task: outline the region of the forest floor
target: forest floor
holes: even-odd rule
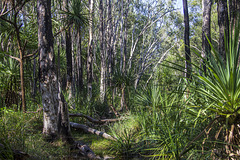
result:
[[[42,135],[42,123],[40,119],[36,119],[31,122],[31,127],[27,129],[28,135],[25,140],[25,144],[27,149],[26,151],[29,155],[31,159],[36,160],[55,159],[57,160],[62,159],[66,160],[77,159],[85,159],[78,152],[77,150],[72,149],[72,147],[66,144],[65,144],[60,140],[55,141],[51,143],[49,142],[44,141]],[[94,152],[99,158],[104,159],[116,158],[115,156],[111,155],[110,148],[111,141],[103,138],[96,135],[88,134],[78,130],[72,129],[72,135],[75,141],[81,141],[88,145]]]
[[[75,149],[71,149],[73,148],[67,144],[65,144],[60,140],[55,141],[51,143],[49,142],[44,141],[42,135],[42,121],[41,116],[35,116],[37,117],[31,119],[31,123],[27,129],[24,131],[28,132],[26,137],[25,138],[25,144],[26,148],[25,152],[30,156],[29,160],[49,160],[47,159],[56,160],[66,160],[85,159],[80,153],[79,155],[79,151]],[[86,144],[91,148],[98,158],[103,160],[112,159],[135,159],[133,160],[140,159],[144,159],[146,158],[133,157],[129,157],[117,156],[111,147],[112,141],[98,136],[74,129],[71,129],[72,135],[75,141],[80,141]],[[108,132],[108,127],[106,126],[101,126],[96,129]]]

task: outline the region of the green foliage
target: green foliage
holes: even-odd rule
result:
[[[239,134],[233,126],[237,127],[236,126],[239,122],[240,86],[240,82],[239,61],[239,30],[240,26],[239,23],[235,25],[234,34],[232,29],[229,40],[225,39],[226,57],[221,57],[209,41],[212,52],[207,54],[207,58],[203,60],[205,63],[207,70],[205,74],[203,68],[200,68],[198,63],[194,62],[191,64],[195,67],[193,70],[193,79],[188,82],[188,90],[194,95],[189,102],[188,109],[188,113],[196,116],[195,120],[206,119],[212,119],[218,116],[221,118],[219,122],[221,124],[220,127],[226,127],[226,131],[223,131],[226,136],[224,141],[222,138],[221,140],[226,142],[230,145],[234,146],[230,150],[226,149],[226,152],[231,151],[232,153],[239,149],[235,146],[238,146]],[[169,62],[173,66],[169,66],[185,73],[184,67],[182,67],[178,64]],[[196,52],[196,56],[201,60],[201,55]],[[211,126],[215,132],[217,132],[214,127]],[[231,125],[234,129],[229,129]]]
[[[83,1],[75,0],[71,0],[70,3],[70,7],[67,8],[67,11],[61,11],[64,12],[62,13],[67,15],[65,19],[64,20],[68,26],[69,25],[73,24],[78,28],[80,28],[86,26],[88,22],[87,13],[86,15],[86,10],[84,8],[84,3]]]
[[[120,157],[131,158],[135,153],[136,155],[136,150],[139,149],[135,147],[137,146],[139,139],[138,141],[139,135],[139,129],[140,125],[137,117],[133,115],[127,116],[128,119],[123,121],[123,122],[116,123],[111,127],[110,128],[111,131],[113,136],[117,138],[117,141],[112,142],[111,145],[111,151],[112,153],[117,155]]]
[[[24,151],[26,150],[26,145],[25,141],[27,136],[27,133],[25,132],[28,125],[28,123],[26,123],[27,115],[23,115],[23,114],[19,112],[15,112],[12,110],[4,108],[3,107],[0,111],[0,143],[4,145],[7,149],[3,154],[6,158],[6,155],[9,159],[13,159],[13,155],[11,152],[11,150],[12,148]],[[0,156],[2,155],[1,153]]]
[[[197,141],[182,153],[181,153],[186,145],[196,136],[207,122],[203,120],[199,119],[195,121],[196,115],[197,114],[190,114],[187,104],[190,98],[185,101],[184,92],[184,85],[180,86],[180,85],[170,91],[165,88],[155,84],[151,84],[150,86],[145,88],[135,96],[135,111],[129,116],[127,116],[128,119],[122,122],[115,124],[111,128],[112,134],[117,138],[117,142],[112,142],[112,150],[123,156],[135,156],[140,154],[148,157],[152,157],[155,159],[166,159],[195,158],[199,157],[199,152],[200,148],[199,145],[201,141]],[[205,156],[208,157],[210,152],[206,152]],[[197,126],[193,124],[196,122]]]
[[[6,105],[8,107],[13,107],[14,105],[18,105],[19,101],[18,88],[19,71],[18,70],[18,62],[9,57],[10,58],[3,58],[3,61],[0,61],[0,73],[1,71],[0,78],[0,90],[1,102],[2,106],[0,108]],[[16,107],[15,109],[17,109]]]
[[[237,118],[239,114],[239,110],[240,98],[239,100],[240,92],[240,74],[238,62],[239,60],[239,41],[238,43],[239,35],[239,24],[237,24],[234,33],[230,34],[229,42],[225,42],[226,54],[226,61],[222,60],[219,54],[210,43],[212,52],[208,55],[209,60],[205,59],[204,60],[206,64],[207,73],[202,75],[197,72],[193,75],[198,79],[199,83],[196,87],[196,91],[205,96],[203,98],[210,100],[210,103],[203,105],[202,108],[208,110],[214,116],[215,114],[219,115],[224,116],[226,120],[230,125],[236,122],[236,118]]]

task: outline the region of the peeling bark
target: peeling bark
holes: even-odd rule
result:
[[[42,95],[43,115],[43,134],[47,141],[52,141],[60,135],[63,140],[71,141],[70,126],[69,127],[68,112],[67,105],[61,92],[61,88],[59,82],[57,78],[57,72],[55,68],[55,63],[53,43],[53,39],[51,17],[51,0],[37,0],[38,22],[38,37],[39,53],[40,57],[39,59],[40,87],[40,91]]]

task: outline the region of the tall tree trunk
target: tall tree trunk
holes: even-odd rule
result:
[[[22,106],[21,105],[23,112],[26,112],[27,108],[26,107],[25,92],[24,81],[24,69],[23,65],[24,61],[24,48],[22,44],[21,43],[20,30],[18,29],[20,29],[17,24],[16,18],[13,19],[15,19],[13,24],[14,24],[15,29],[17,38],[17,44],[19,53],[20,57],[19,55],[20,71],[20,80],[21,90]],[[16,14],[15,16],[17,16]]]
[[[82,41],[80,28],[78,28],[77,31],[77,51],[76,56],[77,54],[76,58],[77,56],[77,71],[78,75],[77,79],[78,85],[77,83],[79,91],[81,91],[83,88],[83,71],[82,54],[81,56],[82,52],[82,44],[81,46]]]
[[[67,28],[67,29],[65,33],[66,51],[67,68],[67,83],[66,90],[67,90],[69,95],[69,99],[73,98],[72,97],[72,50],[71,46],[72,48],[71,32],[71,27]],[[68,10],[68,0],[64,0],[63,3],[65,12],[66,11]],[[66,17],[67,19],[67,16]]]
[[[192,71],[191,62],[191,57],[190,48],[189,31],[189,22],[188,7],[187,0],[183,0],[183,4],[184,18],[185,29],[184,34],[185,51],[185,59],[186,57],[185,66],[185,77],[189,79],[191,79],[191,69]]]
[[[230,21],[233,26],[237,21],[237,17],[239,16],[240,12],[240,1],[238,0],[229,0],[229,4],[230,16]]]
[[[123,44],[121,50],[123,47],[123,58],[122,73],[123,79],[126,75],[126,64],[127,48],[127,22],[129,6],[130,1],[128,0],[126,6],[125,4],[126,8],[125,13],[123,10],[123,0],[122,3],[122,20],[123,18],[123,12],[125,17],[125,18],[123,26],[124,32],[122,36],[123,40],[122,42]],[[125,104],[126,109],[127,111],[127,107],[125,103],[125,89],[126,85],[124,82],[121,86],[121,110],[123,110]]]
[[[67,84],[66,88],[69,94],[69,97],[71,100],[72,96],[72,56],[71,41],[71,37],[70,28],[68,28],[68,30],[66,32],[66,52],[67,68]]]
[[[100,20],[99,34],[100,44],[100,50],[101,62],[101,66],[100,83],[100,100],[102,104],[105,103],[106,87],[106,57],[104,49],[104,29],[103,12],[103,0],[100,0],[99,3]]]
[[[51,141],[58,137],[59,133],[63,140],[72,141],[70,130],[69,120],[68,115],[68,109],[61,91],[60,85],[56,75],[55,63],[54,57],[53,36],[52,32],[51,11],[51,0],[37,0],[38,24],[38,40],[40,59],[39,57],[40,79],[40,90],[42,95],[43,115],[44,116],[43,123],[43,134],[47,140]]]
[[[227,0],[218,0],[217,6],[218,16],[219,33],[219,52],[220,56],[223,60],[224,62],[226,59],[225,42],[225,36],[227,41],[228,41],[229,37],[229,26],[228,11]]]
[[[114,107],[115,90],[114,84],[112,82],[113,78],[113,74],[114,70],[113,72],[114,60],[114,56],[112,51],[113,47],[112,40],[113,33],[112,30],[113,32],[112,23],[112,3],[111,5],[112,1],[110,0],[108,0],[108,3],[106,0],[107,7],[108,5],[107,12],[107,39],[106,37],[107,41],[107,49],[108,65],[108,70],[109,86],[111,87],[112,91],[112,106]]]
[[[22,49],[19,49],[20,53],[20,72],[21,86],[21,92],[22,104],[22,108],[23,112],[26,112],[27,108],[26,107],[25,92],[24,81],[24,75],[23,62],[24,64],[23,59],[24,53]]]
[[[72,77],[71,90],[72,96],[68,98],[70,98],[74,99],[75,98],[76,86],[76,71],[75,54],[74,50],[75,46],[74,48],[74,42],[73,44],[75,37],[76,39],[76,34],[74,29],[72,32],[71,42],[72,40],[71,47],[72,51],[70,52],[72,52],[71,57],[72,55],[71,59],[72,57]],[[73,108],[75,108],[75,104],[73,104]]]
[[[205,59],[207,55],[207,59],[211,51],[211,48],[209,43],[208,40],[208,38],[211,43],[211,27],[210,29],[211,21],[211,12],[212,0],[202,0],[203,13],[203,17],[202,34],[202,54],[201,54],[203,59]],[[202,60],[201,64],[205,74],[206,74],[206,65],[204,61]]]
[[[57,53],[57,78],[60,82],[60,49],[61,45],[60,47],[61,43],[61,36],[60,36],[57,41],[58,50]]]
[[[88,99],[89,101],[92,97],[92,90],[93,74],[93,67],[92,69],[93,65],[93,2],[94,4],[93,0],[89,0],[89,41],[88,46],[87,63],[87,81],[88,95]]]

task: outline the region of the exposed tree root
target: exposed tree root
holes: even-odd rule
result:
[[[97,134],[95,135],[102,136],[104,138],[109,139],[114,141],[118,140],[114,137],[113,137],[110,135],[104,132],[100,131],[97,130],[89,127],[85,125],[72,122],[70,122],[70,126],[73,128],[80,129],[88,133]]]

